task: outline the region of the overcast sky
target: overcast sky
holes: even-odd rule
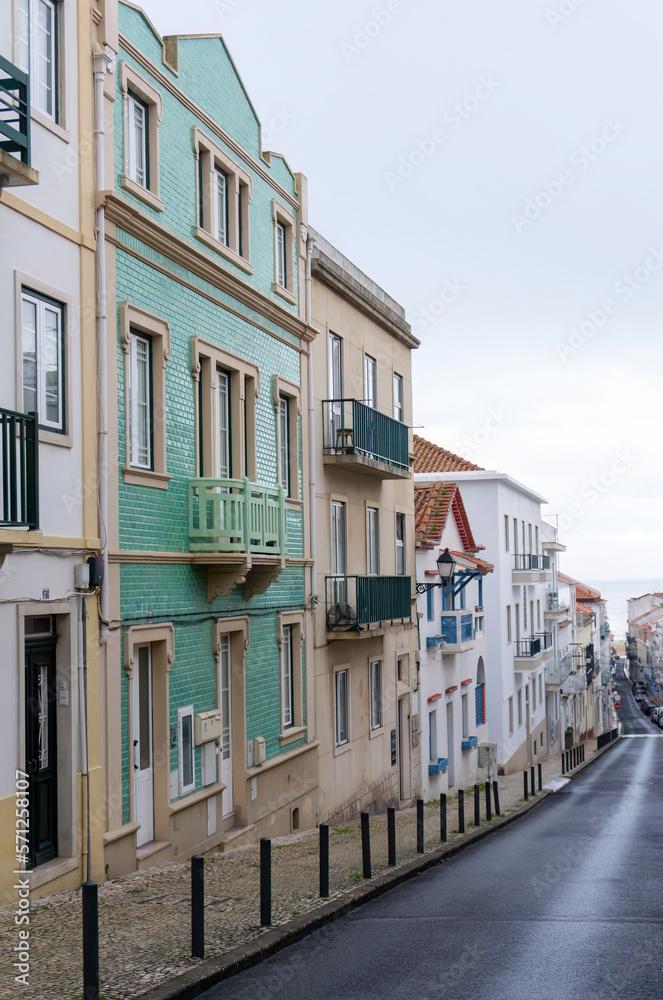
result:
[[[489,469],[503,470],[549,498],[548,511],[562,515],[563,569],[577,577],[612,579],[659,576],[663,562],[661,427],[663,372],[660,327],[663,310],[662,77],[663,11],[659,0],[408,0],[333,0],[148,0],[142,6],[160,33],[222,32],[266,132],[273,125],[266,147],[284,153],[292,169],[308,175],[311,223],[404,306],[422,346],[413,356],[417,432]]]

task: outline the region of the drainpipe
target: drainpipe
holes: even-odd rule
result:
[[[105,207],[99,203],[96,212],[96,309],[97,365],[98,431],[98,497],[101,556],[103,564],[103,579],[100,589],[100,614],[102,622],[99,637],[100,643],[105,644],[108,640],[109,602],[108,562],[108,433],[106,301],[105,246]],[[103,50],[94,51],[93,60],[94,82],[94,106],[95,192],[97,199],[104,190],[104,80],[107,72],[115,72],[115,57],[112,50],[106,45]]]
[[[309,470],[310,550],[312,564],[311,569],[311,596],[313,608],[317,604],[318,598],[316,591],[317,584],[316,565],[316,521],[315,502],[316,498],[315,483],[315,465],[316,459],[314,405],[312,346],[310,342],[307,363],[308,403]],[[308,234],[306,244],[305,295],[305,318],[307,326],[311,326],[312,314],[312,278],[311,267],[314,239]]]

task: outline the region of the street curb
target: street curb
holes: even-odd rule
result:
[[[552,794],[548,789],[538,793],[535,799],[523,805],[509,815],[494,819],[490,825],[468,832],[450,844],[435,849],[407,864],[379,875],[366,884],[355,888],[341,898],[329,901],[310,913],[297,918],[230,952],[218,959],[211,960],[168,981],[139,996],[141,1000],[192,1000],[219,983],[254,966],[360,906],[460,852],[520,818]]]

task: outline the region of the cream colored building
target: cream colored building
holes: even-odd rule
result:
[[[315,698],[316,734],[319,741],[319,821],[347,818],[366,808],[379,809],[411,799],[420,793],[419,711],[417,686],[413,484],[411,471],[412,425],[411,351],[418,346],[400,306],[314,230],[308,230],[312,240],[312,324],[319,332],[312,346],[315,434],[315,577],[318,600],[315,618]]]

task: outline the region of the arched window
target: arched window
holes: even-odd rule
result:
[[[477,678],[475,690],[475,719],[477,727],[486,722],[486,691],[485,670],[483,658],[479,656],[477,671]]]

